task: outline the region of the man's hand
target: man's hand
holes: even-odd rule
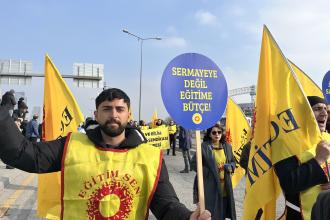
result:
[[[328,158],[330,155],[330,143],[326,141],[323,140],[318,143],[318,144],[315,151],[316,151],[316,155],[315,158],[320,165],[321,165],[326,162]]]
[[[190,220],[211,220],[211,214],[208,210],[204,210],[201,214],[200,212],[200,208],[198,204],[196,210],[192,213],[189,219]]]

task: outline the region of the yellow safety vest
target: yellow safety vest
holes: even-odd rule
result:
[[[304,220],[310,220],[311,218],[311,211],[313,206],[316,201],[318,195],[321,191],[321,189],[320,185],[316,185],[300,193],[300,197],[301,205],[300,209]],[[315,157],[315,146],[302,154],[301,161],[302,163],[306,162],[314,157]],[[322,132],[322,139],[328,141],[330,141],[330,136],[327,132]],[[328,162],[329,164],[329,159]]]
[[[156,189],[160,173],[162,161],[162,155],[160,149],[147,144],[142,144],[135,148],[131,149],[106,149],[95,146],[88,138],[85,134],[77,133],[73,133],[68,136],[62,160],[62,198],[61,219],[94,219],[92,220],[104,219],[108,220],[121,219],[133,220],[138,219],[148,219],[149,207],[154,193]]]
[[[177,130],[177,126],[175,125],[170,125],[172,126],[168,126],[169,135],[170,134],[175,134]]]
[[[140,130],[148,130],[149,128],[149,126],[140,126]]]

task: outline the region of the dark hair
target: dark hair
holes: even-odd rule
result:
[[[98,96],[95,101],[96,106],[96,110],[100,104],[105,101],[112,101],[115,99],[123,99],[126,104],[127,104],[128,108],[130,108],[130,99],[127,95],[126,93],[119,89],[115,88],[111,88],[109,89],[103,90]]]
[[[91,117],[87,117],[83,123],[82,127],[85,129],[90,125],[93,120],[93,118]]]
[[[221,125],[217,124],[215,124],[215,125],[207,129],[207,130],[204,136],[203,141],[210,141],[212,140],[210,136],[212,129],[215,127],[221,130],[222,134],[220,139],[220,143],[225,143],[226,141],[225,135],[224,133],[224,129]]]
[[[165,124],[164,123],[162,119],[158,118],[156,122],[156,126],[157,124],[158,126]],[[160,124],[161,125],[159,125],[158,122],[159,120]]]

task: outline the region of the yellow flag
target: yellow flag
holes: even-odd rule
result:
[[[158,118],[157,114],[157,110],[156,109],[153,113],[151,121],[152,122],[151,126],[152,124],[151,128],[155,128],[156,127],[156,123]]]
[[[291,61],[289,61],[292,68],[299,81],[301,84],[304,91],[307,96],[318,96],[324,98],[322,91],[312,79],[297,66]]]
[[[43,139],[47,141],[66,136],[68,132],[76,131],[80,123],[83,122],[84,118],[73,95],[48,55],[45,56],[45,69],[44,92],[44,110]],[[60,197],[61,187],[60,185],[61,181],[60,172],[56,172],[58,173],[43,174],[38,175],[38,207],[37,214],[39,217],[43,217],[51,219],[60,219],[60,213],[61,202]]]
[[[239,161],[243,146],[248,142],[250,138],[250,134],[251,130],[248,122],[244,114],[239,106],[229,97],[228,98],[226,110],[226,139],[228,143],[232,145],[233,150],[236,163],[236,168],[233,176],[232,177],[232,184],[234,188],[235,188],[245,174],[245,170],[239,166]]]
[[[305,150],[314,145],[320,140],[321,136],[319,129],[310,106],[300,85],[297,81],[287,60],[284,56],[267,28],[264,26],[260,59],[256,101],[256,115],[246,180],[246,194],[244,202],[243,215],[243,219],[247,220],[254,219],[258,216],[262,219],[275,219],[275,202],[279,192],[279,186],[278,181],[273,169],[273,164],[281,160],[294,155],[300,156]]]
[[[132,108],[130,105],[129,112],[129,120],[128,121],[134,120],[133,111],[132,112]]]

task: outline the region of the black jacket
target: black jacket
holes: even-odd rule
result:
[[[30,142],[20,133],[12,119],[5,108],[0,107],[0,157],[5,163],[22,170],[33,173],[47,173],[59,171],[61,170],[61,163],[66,137],[51,141],[35,143]],[[157,219],[167,220],[182,219],[189,219],[192,212],[183,205],[179,201],[173,187],[169,181],[168,171],[163,160],[162,167],[157,187],[152,200],[150,207],[151,210]],[[146,141],[144,140],[138,130],[131,128],[127,128],[125,132],[126,138],[117,148],[124,148],[126,149],[133,148]],[[93,143],[99,146],[106,148],[111,147],[102,143],[102,139],[99,127],[94,128],[96,129],[87,130],[86,134]]]
[[[320,166],[314,158],[304,163],[300,164],[300,163],[296,156],[292,156],[278,162],[274,165],[276,174],[277,174],[283,192],[287,201],[299,207],[300,205],[300,192],[301,192],[313,186],[327,182],[327,178],[325,174]],[[286,219],[290,220],[293,219],[297,220],[302,219],[301,213],[296,211],[290,207],[286,206]]]
[[[249,157],[251,145],[251,141],[248,141],[243,147],[239,161],[240,166],[245,169],[245,171],[247,170]]]

